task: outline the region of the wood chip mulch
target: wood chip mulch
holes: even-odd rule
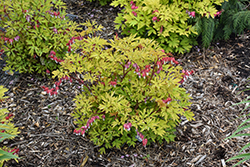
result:
[[[72,100],[78,92],[78,84],[69,85],[67,82],[62,86],[58,97],[53,98],[49,98],[41,88],[42,84],[51,88],[56,80],[48,79],[37,76],[26,75],[22,74],[14,87],[11,88],[8,94],[11,97],[5,103],[0,104],[0,108],[8,108],[9,111],[15,114],[14,121],[13,121],[21,133],[13,140],[4,141],[0,146],[16,147],[20,148],[19,157],[22,157],[17,164],[13,159],[6,163],[5,166],[12,167],[33,167],[51,166],[62,167],[79,167],[122,166],[135,167],[145,166],[168,167],[218,167],[231,166],[238,161],[224,162],[229,158],[236,155],[243,146],[249,142],[249,137],[240,137],[229,140],[224,140],[226,137],[231,135],[242,121],[247,119],[247,117],[239,118],[241,111],[245,108],[246,104],[231,106],[234,104],[240,102],[248,96],[250,92],[239,92],[246,89],[250,66],[249,62],[250,50],[250,31],[248,30],[242,36],[233,37],[229,40],[225,42],[213,43],[209,49],[202,49],[198,46],[193,48],[191,52],[178,57],[184,69],[195,70],[195,73],[189,78],[187,82],[183,85],[191,95],[193,104],[191,108],[195,115],[195,121],[189,122],[182,118],[183,122],[177,127],[176,136],[176,141],[171,143],[153,143],[145,148],[138,142],[135,148],[125,145],[121,150],[115,149],[107,150],[107,154],[101,155],[98,152],[98,146],[96,146],[86,137],[73,135],[73,131],[76,125],[73,124],[73,119],[70,114],[74,111],[75,104]],[[115,32],[120,32],[114,30],[113,21],[119,9],[112,8],[108,5],[103,7],[96,5],[96,3],[67,1],[69,9],[68,13],[76,15],[83,21],[89,18],[95,20],[106,28],[102,35],[104,39],[113,38]],[[250,166],[250,162],[248,161],[240,166]],[[247,109],[243,114],[249,113]],[[244,151],[249,153],[249,148]]]

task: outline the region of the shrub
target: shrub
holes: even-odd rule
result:
[[[135,1],[121,0],[116,0],[111,3],[114,7],[119,5],[125,8],[118,15],[115,21],[117,29],[121,28],[123,30],[123,34],[129,35],[130,34],[136,34],[141,37],[153,39],[157,41],[163,49],[167,52],[183,53],[188,51],[192,48],[192,44],[196,44],[195,38],[198,34],[195,29],[191,23],[196,21],[196,17],[200,17],[209,12],[213,17],[217,11],[214,5],[219,5],[225,0],[214,0],[212,1],[208,0],[198,1],[200,0],[185,1],[151,0],[139,0]],[[205,16],[209,18],[209,14]]]
[[[1,37],[4,42],[7,45],[2,47],[7,56],[7,66],[2,70],[16,70],[22,73],[40,73],[43,75],[60,67],[61,66],[54,61],[50,59],[54,58],[48,57],[51,51],[57,51],[57,62],[59,63],[69,49],[66,45],[70,39],[76,28],[76,24],[71,21],[65,19],[65,8],[60,0],[44,0],[40,1],[24,0],[20,1],[16,0],[11,1],[3,1],[0,5],[0,26],[6,30],[6,33]],[[50,11],[54,9],[57,11]]]
[[[110,43],[105,40],[98,37],[86,37],[87,34],[102,28],[97,26],[96,29],[92,29],[92,25],[88,23],[89,30],[81,32],[80,36],[86,38],[77,41],[72,45],[72,49],[81,52],[69,54],[61,64],[62,68],[53,72],[53,77],[74,79],[82,85],[82,93],[75,97],[76,109],[72,115],[76,119],[75,123],[80,127],[73,132],[84,136],[86,132],[95,145],[103,146],[100,150],[101,154],[105,152],[105,148],[110,148],[114,147],[119,148],[125,143],[134,147],[137,139],[142,142],[145,147],[147,142],[156,141],[162,142],[164,140],[169,142],[174,140],[174,131],[176,126],[180,121],[179,115],[183,115],[189,120],[193,120],[193,113],[187,109],[190,104],[189,100],[190,98],[185,89],[179,86],[191,72],[185,71],[172,56],[170,53],[165,53],[154,40],[137,38],[130,36],[123,39],[114,38]],[[60,79],[55,85],[58,85]],[[46,90],[49,89],[42,87]]]
[[[221,40],[225,40],[229,39],[232,33],[237,34],[242,34],[244,31],[244,29],[250,29],[250,12],[247,8],[247,4],[245,0],[228,0],[230,1],[223,2],[219,12],[212,17],[207,18],[205,17],[200,17],[196,19],[195,27],[197,30],[198,34],[200,34],[202,38],[202,44],[204,47],[208,47],[212,41]]]
[[[9,122],[12,120],[13,116],[11,113],[7,114],[8,113],[7,109],[0,109],[0,142],[2,142],[6,139],[12,139],[19,133],[15,127],[13,123]],[[0,149],[0,166],[3,166],[3,163],[8,160],[13,159],[14,159],[17,161],[18,156],[16,156],[19,150],[18,148],[12,149],[5,147],[1,148]],[[8,90],[2,87],[4,86],[0,85],[0,102],[1,102],[8,97],[3,97],[5,92]]]

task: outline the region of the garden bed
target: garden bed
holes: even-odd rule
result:
[[[239,93],[245,89],[249,74],[250,63],[249,65],[250,32],[246,31],[244,35],[235,37],[225,42],[214,43],[209,49],[204,50],[198,47],[194,47],[190,53],[178,57],[184,69],[195,70],[195,72],[183,86],[184,86],[191,95],[193,104],[191,108],[195,115],[195,121],[190,122],[183,120],[177,128],[176,135],[176,141],[171,143],[153,143],[145,148],[138,142],[135,148],[124,145],[121,150],[115,149],[107,150],[107,154],[101,155],[98,152],[98,146],[93,145],[88,136],[84,137],[74,135],[73,130],[77,127],[73,123],[73,119],[70,114],[74,109],[73,97],[78,93],[77,84],[70,85],[66,83],[62,86],[58,97],[50,98],[43,91],[41,87],[43,85],[50,87],[54,84],[55,80],[42,78],[38,76],[25,75],[21,75],[15,85],[11,86],[8,95],[10,97],[8,101],[0,106],[6,108],[15,114],[14,122],[21,132],[14,140],[2,142],[6,146],[21,148],[19,155],[21,158],[17,164],[14,160],[9,161],[6,166],[67,166],[71,167],[78,166],[169,166],[187,167],[192,166],[205,166],[209,167],[214,166],[218,167],[223,166],[224,162],[229,158],[236,155],[241,148],[249,141],[249,138],[242,137],[230,140],[223,140],[230,135],[245,118],[235,119],[239,117],[245,105],[231,106],[233,104],[241,101],[249,95],[248,92]],[[93,3],[85,2],[85,3],[69,1],[68,4],[68,13],[80,16],[77,21],[83,22],[89,19],[94,20],[103,25],[105,29],[100,35],[106,39],[114,38],[115,32],[121,33],[115,30],[113,21],[116,16],[119,9],[108,6],[101,7]],[[226,163],[227,166],[232,166],[236,161]],[[249,166],[250,164],[246,162],[241,165]],[[5,82],[6,87],[10,82]]]

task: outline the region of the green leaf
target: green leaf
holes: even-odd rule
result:
[[[99,149],[99,152],[102,154],[106,154],[105,147],[103,147]]]
[[[134,20],[130,22],[130,26],[134,26],[138,24],[138,21]],[[139,29],[139,28],[138,27],[138,29]]]
[[[244,153],[246,154],[241,154],[233,157],[227,160],[226,162],[236,159],[243,158],[247,158],[247,160],[250,159],[250,153]]]
[[[250,146],[250,143],[247,144],[241,149],[239,153],[240,153],[244,150]],[[249,137],[250,135],[250,134],[248,135]]]
[[[179,46],[179,42],[180,42],[178,38],[171,36],[170,35],[170,40],[166,42],[168,43],[170,47],[175,48],[177,48]]]
[[[4,160],[15,159],[19,158],[19,157],[14,155],[11,153],[9,153],[0,149],[0,161]]]
[[[0,133],[0,136],[3,138],[0,138],[0,142],[1,142],[6,139],[8,138],[12,138],[16,136],[17,135],[13,135],[5,133]]]

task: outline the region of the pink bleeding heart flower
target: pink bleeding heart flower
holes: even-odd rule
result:
[[[163,31],[163,26],[161,26],[160,33],[164,32]]]
[[[85,130],[82,130],[81,133],[81,134],[84,138],[85,134]]]
[[[193,12],[190,12],[190,17],[195,18],[195,11],[191,11]]]
[[[53,30],[55,33],[56,35],[58,32],[59,31],[55,28],[53,28]]]
[[[170,97],[165,100],[161,100],[165,103],[167,103],[171,102],[172,99]]]
[[[144,138],[142,142],[144,147],[146,147],[146,145],[148,141],[146,138],[145,139]]]
[[[9,38],[6,38],[5,36],[4,40],[5,42],[9,41]]]
[[[46,70],[46,73],[49,74],[50,74],[50,72],[47,68]]]
[[[70,85],[71,85],[73,81],[72,82],[72,78],[70,78],[69,83],[70,81]]]
[[[16,41],[17,41],[21,38],[18,36],[17,36],[13,39]]]
[[[128,123],[123,125],[124,127],[124,131],[125,129],[129,131],[130,131],[130,129],[132,125],[131,123]]]
[[[26,19],[29,23],[30,22],[30,18],[32,18],[28,15],[26,15]]]
[[[223,11],[219,11],[215,14],[214,13],[215,18],[217,16],[220,16],[222,12]]]
[[[103,122],[105,119],[105,115],[102,115]]]
[[[11,153],[14,155],[18,154],[19,150],[19,148],[15,149],[17,148],[10,150],[10,154]]]
[[[109,82],[110,84],[111,85],[115,87],[117,84],[117,82],[115,81],[111,81]]]
[[[154,23],[157,19],[157,18],[155,15],[152,19]]]
[[[140,67],[135,63],[134,62],[133,67],[137,69],[138,68]]]
[[[157,61],[157,65],[159,69],[162,65],[161,61]]]
[[[71,52],[72,51],[72,47],[70,46],[69,45],[68,52]]]
[[[138,9],[138,6],[132,5],[131,9]]]
[[[55,86],[55,90],[57,93],[59,89],[58,85],[56,88]]]
[[[50,53],[50,54],[55,56],[56,55],[55,51],[52,50]]]
[[[144,139],[144,135],[141,133],[140,132],[139,137],[143,140]]]
[[[13,42],[13,39],[9,39],[9,41],[12,45]]]
[[[147,75],[145,70],[143,70],[142,75],[143,78],[145,79]]]
[[[158,10],[154,10],[152,13],[160,12]]]
[[[80,135],[81,131],[79,128],[79,130],[75,129],[73,133],[77,135]]]
[[[136,17],[137,17],[137,13],[134,11],[132,11],[132,14]]]

